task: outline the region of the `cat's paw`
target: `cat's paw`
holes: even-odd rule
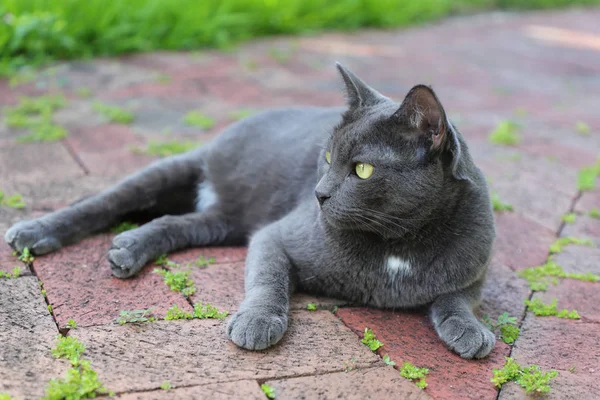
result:
[[[251,309],[241,310],[232,317],[227,326],[227,333],[230,339],[238,346],[250,350],[261,350],[276,344],[283,336],[288,326],[288,319],[287,315],[274,314],[269,312],[250,308]]]
[[[120,234],[113,238],[113,241],[107,257],[110,264],[113,275],[121,279],[128,278],[133,276],[142,269],[148,260],[148,256],[144,251],[139,240],[131,233],[135,231],[128,231]]]
[[[53,234],[48,224],[43,222],[39,219],[22,221],[15,224],[5,233],[4,240],[13,248],[18,251],[23,251],[24,248],[28,248],[34,255],[42,255],[56,250],[62,247],[61,243]]]
[[[488,329],[476,320],[464,319],[454,316],[447,319],[439,326],[437,330],[440,337],[446,344],[451,349],[465,359],[482,358],[488,355],[495,345],[495,335]]]

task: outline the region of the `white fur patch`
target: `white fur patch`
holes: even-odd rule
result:
[[[217,203],[218,199],[217,193],[215,192],[213,184],[209,181],[205,181],[199,184],[198,191],[198,195],[196,203],[196,211],[201,212]]]
[[[388,256],[386,263],[386,267],[389,274],[395,276],[399,275],[404,276],[410,274],[411,268],[410,262],[399,257],[395,256]]]

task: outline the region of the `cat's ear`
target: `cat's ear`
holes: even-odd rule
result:
[[[342,77],[345,85],[348,104],[351,109],[373,105],[389,99],[381,94],[377,91],[369,86],[354,74],[339,63],[336,62],[336,66]]]
[[[462,146],[458,133],[447,117],[443,107],[432,89],[425,85],[417,85],[410,90],[399,108],[392,117],[417,129],[420,135],[425,135],[427,140],[431,142],[431,150],[451,156],[450,166],[453,176],[459,180],[468,179],[464,173],[465,167],[462,152]]]
[[[448,138],[448,123],[444,109],[433,91],[430,87],[423,85],[417,85],[410,90],[403,101],[399,109],[394,113],[393,117],[407,124],[416,129],[422,134],[432,141],[432,149],[442,149]]]

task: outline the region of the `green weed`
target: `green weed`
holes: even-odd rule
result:
[[[589,125],[582,121],[578,121],[575,125],[575,130],[581,135],[585,136],[589,135],[590,131],[590,129]]]
[[[48,303],[47,308],[50,314],[51,313],[53,312],[53,308],[52,305],[49,304]]]
[[[396,362],[392,361],[389,356],[388,354],[387,354],[383,356],[383,360],[387,365],[394,366],[396,365]]]
[[[519,133],[518,135],[519,126],[515,123],[511,121],[506,120],[499,123],[495,129],[490,134],[489,139],[491,143],[501,145],[517,145],[521,141]]]
[[[153,322],[158,319],[152,313],[153,307],[148,309],[132,310],[133,311],[123,310],[120,311],[119,316],[115,321],[121,325],[128,323],[138,323]]]
[[[577,215],[575,213],[571,212],[562,216],[562,221],[566,223],[574,223],[576,220]]]
[[[85,350],[85,345],[78,340],[77,338],[69,336],[69,337],[58,336],[56,342],[56,347],[52,351],[52,355],[56,358],[65,358],[69,360],[74,365],[79,364],[80,359]]]
[[[378,340],[372,330],[368,328],[365,328],[364,335],[363,340],[362,338],[362,343],[366,345],[374,352],[378,349],[383,346],[383,343]]]
[[[212,118],[203,114],[198,111],[191,111],[185,116],[184,121],[185,123],[191,126],[199,127],[203,129],[209,129],[215,125],[215,120]]]
[[[405,378],[413,381],[418,380],[415,384],[418,388],[424,389],[427,387],[426,376],[430,371],[426,368],[421,368],[417,367],[410,363],[405,362],[400,369],[400,375]]]
[[[306,309],[309,311],[316,311],[317,309],[317,305],[314,303],[309,303],[308,305],[307,303]]]
[[[229,313],[226,311],[221,312],[217,308],[213,306],[208,303],[204,304],[199,303],[194,305],[194,312],[193,317],[199,319],[217,319],[222,320],[226,318]]]
[[[516,317],[512,317],[507,313],[509,312],[505,312],[498,317],[497,321],[491,320],[487,314],[482,317],[482,321],[492,332],[499,331],[501,340],[508,344],[514,343],[518,337],[520,330],[517,326],[517,321]]]
[[[180,271],[174,272],[164,269],[156,268],[153,272],[163,276],[165,284],[172,290],[178,292],[182,293],[184,296],[188,297],[193,294],[196,290],[193,280],[189,278],[190,271]]]
[[[505,357],[505,365],[500,369],[493,369],[493,376],[490,381],[496,386],[500,388],[507,382],[513,381],[520,385],[525,389],[526,393],[546,393],[550,391],[549,382],[558,375],[558,372],[553,370],[547,372],[543,372],[538,365],[532,365],[527,367],[523,367],[518,364],[511,357]]]
[[[12,272],[8,272],[0,271],[0,278],[14,279],[19,277],[21,273],[21,268],[17,266],[13,268]]]
[[[171,156],[177,154],[184,153],[194,149],[200,146],[200,143],[190,142],[171,141],[169,142],[160,142],[150,141],[146,149],[140,149],[136,148],[132,149],[135,153],[144,154],[152,156],[166,157]]]
[[[585,281],[596,282],[600,280],[600,277],[589,272],[584,274],[578,273],[568,273],[564,271],[562,267],[551,258],[546,263],[540,266],[532,267],[518,272],[518,276],[527,280],[531,289],[535,291],[546,291],[549,284],[551,283],[556,285],[558,282],[558,278],[565,278]]]
[[[93,105],[93,109],[101,114],[111,122],[122,124],[128,124],[132,123],[134,119],[134,115],[130,112],[122,108],[115,106],[107,105],[96,101]]]
[[[512,212],[513,210],[513,206],[507,203],[504,203],[496,192],[492,192],[491,197],[492,204],[494,211],[500,212],[509,211],[507,212]]]
[[[59,140],[67,136],[67,132],[64,127],[54,124],[52,120],[55,111],[66,106],[66,101],[64,97],[60,95],[55,96],[23,97],[16,106],[7,108],[5,114],[5,121],[7,126],[14,128],[30,129],[28,134],[18,137],[17,141],[22,143],[39,142],[49,142]]]
[[[261,384],[261,389],[269,399],[274,399],[276,398],[275,389],[269,385],[265,383],[266,384]]]
[[[574,237],[560,237],[550,246],[549,251],[554,254],[562,252],[565,246],[573,244],[577,245],[593,247],[595,245],[588,239],[582,239]]]
[[[599,157],[595,164],[585,167],[579,170],[578,174],[577,185],[578,189],[582,191],[593,190],[596,186],[597,177],[600,175],[600,159]]]
[[[16,194],[9,196],[8,197],[4,195],[4,192],[0,191],[0,206],[5,206],[11,208],[18,209],[22,209],[26,206],[21,194]]]
[[[76,93],[79,97],[84,98],[89,98],[91,97],[93,93],[92,92],[89,88],[85,87],[81,87],[76,89]]]
[[[113,395],[103,385],[98,378],[97,374],[91,367],[89,361],[83,360],[73,368],[67,370],[64,378],[50,380],[46,388],[46,395],[40,400],[73,400],[94,398],[98,395]]]
[[[75,329],[77,328],[77,324],[74,319],[69,319],[67,323],[67,327],[71,329]]]
[[[35,258],[31,253],[29,249],[30,248],[25,247],[22,251],[23,252],[19,253],[15,250],[12,254],[17,257],[19,261],[21,261],[25,263],[32,263],[35,259]]]
[[[166,381],[161,384],[160,388],[167,391],[171,389],[172,389],[172,385],[167,381]]]
[[[551,304],[547,304],[543,303],[539,298],[535,298],[531,301],[529,300],[525,300],[525,305],[537,316],[557,316],[558,318],[573,319],[579,319],[581,318],[576,310],[569,311],[565,309],[559,311],[557,307],[557,299],[554,299]]]
[[[597,208],[592,208],[588,213],[588,214],[591,218],[600,219],[600,210]]]
[[[130,230],[138,228],[140,226],[137,224],[126,221],[124,221],[117,225],[112,228],[111,227],[111,232],[116,233],[121,233]]]

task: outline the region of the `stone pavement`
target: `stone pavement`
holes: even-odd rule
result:
[[[207,141],[244,112],[296,104],[340,105],[340,80],[332,63],[340,61],[388,96],[399,99],[416,83],[432,84],[457,126],[466,135],[472,154],[501,200],[512,205],[515,211],[496,213],[498,239],[479,314],[496,318],[504,312],[516,317],[522,333],[512,346],[500,341],[485,360],[466,361],[449,352],[440,342],[425,315],[394,310],[373,310],[300,294],[294,298],[290,330],[279,345],[264,352],[249,352],[238,349],[224,336],[225,321],[211,319],[115,325],[120,310],[150,309],[161,319],[173,304],[189,312],[193,303],[206,302],[233,313],[242,298],[244,249],[198,248],[173,255],[169,259],[183,265],[202,256],[215,258],[215,263],[203,268],[190,266],[197,291],[190,299],[170,290],[149,264],[134,280],[113,279],[105,257],[113,233],[100,234],[28,264],[19,263],[4,243],[0,244],[0,270],[7,271],[20,264],[23,269],[21,278],[0,280],[0,390],[20,399],[43,396],[47,381],[62,375],[70,367],[65,360],[53,358],[50,351],[59,332],[79,338],[87,347],[85,355],[105,386],[122,399],[266,398],[258,384],[272,385],[278,398],[419,399],[525,399],[524,389],[511,382],[498,391],[490,381],[493,368],[500,368],[509,354],[523,365],[534,364],[559,371],[548,399],[600,399],[600,283],[560,278],[544,292],[533,292],[517,272],[546,262],[551,244],[560,236],[586,238],[600,246],[600,220],[590,216],[590,210],[600,207],[600,189],[578,190],[578,171],[596,162],[600,147],[600,9],[543,13],[478,15],[411,29],[268,39],[248,43],[230,52],[156,53],[65,63],[42,71],[34,80],[12,87],[5,81],[0,81],[0,106],[15,105],[19,96],[64,93],[70,104],[55,114],[55,121],[69,129],[68,138],[53,143],[19,143],[14,140],[25,132],[0,125],[0,191],[22,194],[27,206],[22,211],[0,206],[0,233],[18,220],[38,216],[92,194],[152,161],[154,157],[132,151],[154,141]],[[600,248],[571,244],[553,258],[568,272],[600,274]],[[523,303],[532,297],[548,303],[557,298],[559,307],[578,310],[581,320],[534,316]],[[381,360],[386,353],[399,366],[406,362],[430,369],[424,392]],[[513,146],[492,145],[487,136],[504,120],[517,121],[522,142]],[[135,113],[135,121],[128,125],[109,123],[93,109],[94,101],[123,107]],[[193,109],[214,119],[214,125],[205,129],[184,124],[184,116]],[[359,340],[368,326],[385,345],[374,354]],[[562,222],[564,213],[575,212],[574,223]],[[77,321],[77,330],[66,327],[69,318]],[[159,388],[167,380],[174,389],[167,392]],[[307,311],[306,304],[316,302],[319,310]]]

